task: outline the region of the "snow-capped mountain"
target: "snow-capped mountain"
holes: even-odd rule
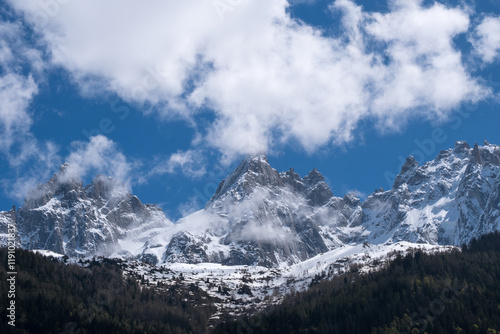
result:
[[[159,208],[153,205],[145,205],[136,197],[127,192],[124,187],[109,177],[98,175],[91,184],[84,187],[81,181],[72,177],[67,173],[68,165],[61,165],[59,173],[55,174],[47,183],[37,186],[27,197],[22,208],[0,213],[1,218],[7,222],[15,221],[22,246],[27,249],[41,249],[71,256],[87,256],[96,254],[107,255],[120,250],[122,242],[132,241],[143,232],[172,225]]]
[[[334,196],[319,172],[315,169],[302,178],[292,170],[280,174],[272,168],[264,155],[248,157],[220,184],[215,194],[203,210],[180,220],[174,229],[165,235],[158,235],[153,247],[146,247],[144,251],[160,262],[185,262],[189,263],[214,262],[231,265],[255,264],[269,266],[298,263],[318,254],[346,245],[359,244],[367,242],[371,244],[390,244],[401,241],[439,245],[460,245],[489,232],[500,229],[500,147],[487,143],[483,146],[475,145],[473,149],[465,142],[457,142],[454,148],[442,152],[433,160],[420,167],[413,157],[408,158],[390,191],[377,190],[363,202],[350,194],[340,198]]]
[[[158,235],[152,246],[148,245],[144,252],[152,257],[156,257],[159,262],[216,262],[228,265],[252,265],[273,266],[283,263],[288,264],[300,262],[329,249],[321,235],[321,229],[313,218],[316,208],[327,202],[333,195],[319,172],[314,170],[303,179],[292,170],[280,174],[270,166],[265,155],[249,156],[224,180],[220,184],[215,194],[203,210],[180,220],[175,229],[164,235]],[[167,243],[165,250],[160,246]]]
[[[336,198],[316,168],[303,178],[292,170],[280,173],[272,168],[264,155],[249,156],[220,184],[215,194],[202,210],[181,219],[175,224],[170,223],[157,207],[143,204],[110,178],[99,176],[89,185],[84,188],[81,182],[65,176],[65,166],[46,184],[40,186],[27,198],[23,208],[0,213],[0,233],[8,222],[16,221],[22,246],[31,249],[44,249],[68,255],[88,255],[97,253],[141,260],[152,264],[175,263],[217,263],[223,265],[258,265],[268,267],[286,267],[343,247],[363,244],[390,245],[399,242],[435,245],[459,245],[483,234],[500,229],[500,147],[489,143],[471,148],[466,142],[457,142],[454,148],[442,152],[433,160],[419,166],[413,157],[408,158],[390,191],[378,190],[363,201],[350,194]]]
[[[457,142],[453,149],[441,151],[435,159],[419,166],[413,157],[408,157],[391,190],[377,192],[368,197],[361,206],[363,217],[361,225],[356,229],[340,230],[347,240],[366,240],[374,244],[399,241],[447,245],[461,245],[486,233],[500,229],[499,205],[500,173],[500,147],[485,142],[484,146],[475,145],[472,149],[467,142]]]

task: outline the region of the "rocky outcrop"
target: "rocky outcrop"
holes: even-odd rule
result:
[[[72,177],[66,173],[68,165],[61,165],[59,173],[55,174],[47,183],[39,185],[29,194],[22,208],[8,214],[10,219],[16,222],[22,246],[27,249],[42,249],[72,256],[86,256],[98,254],[108,255],[120,249],[120,240],[126,239],[141,230],[162,226],[172,225],[156,207],[142,204],[138,198],[127,192],[123,186],[116,181],[104,176],[97,176],[90,185],[84,187],[82,181]],[[7,213],[0,213],[5,217]]]

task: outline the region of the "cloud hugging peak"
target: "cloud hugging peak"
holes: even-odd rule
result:
[[[381,131],[397,130],[412,118],[443,120],[464,102],[476,102],[489,96],[491,91],[473,76],[473,66],[483,58],[489,61],[496,57],[495,40],[482,31],[472,35],[471,9],[438,4],[424,5],[420,0],[393,0],[387,13],[367,12],[351,0],[336,0],[330,6],[331,18],[340,18],[340,28],[329,34],[291,17],[288,2],[284,0],[220,0],[150,1],[146,3],[129,0],[54,0],[42,2],[35,0],[17,1],[9,0],[41,37],[51,56],[51,63],[67,69],[83,93],[92,96],[106,91],[116,93],[125,100],[137,104],[147,113],[157,113],[166,119],[181,118],[193,121],[201,111],[213,113],[212,122],[197,130],[204,136],[193,145],[206,145],[217,148],[229,159],[239,154],[262,152],[293,142],[310,151],[329,143],[344,143],[353,139],[360,121],[369,120]],[[469,45],[481,47],[473,61],[467,61],[454,41],[460,35],[478,39]]]

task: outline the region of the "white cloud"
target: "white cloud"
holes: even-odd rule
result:
[[[137,166],[132,162],[128,161],[124,154],[122,153],[114,142],[106,137],[99,135],[90,138],[88,142],[82,142],[78,141],[71,144],[72,150],[65,159],[68,164],[60,176],[61,181],[72,179],[81,180],[87,178],[92,178],[99,174],[113,177],[113,190],[120,193],[131,190],[132,183],[136,181],[132,176]],[[37,162],[29,166],[24,166],[22,173],[18,173],[15,177],[1,179],[0,182],[4,191],[8,196],[21,202],[29,195],[33,196],[36,192],[33,192],[38,184],[45,182],[58,170],[63,159],[58,153],[58,147],[51,143],[42,144],[34,142],[34,149],[39,151],[38,155],[32,159]]]
[[[153,167],[147,174],[145,177],[141,178],[140,182],[145,182],[151,177],[155,176],[180,172],[188,177],[197,178],[204,176],[206,173],[206,160],[202,151],[196,150],[188,150],[186,151],[179,151],[171,155],[167,158],[162,159],[158,159],[154,162]]]
[[[351,195],[358,198],[362,200],[366,199],[366,198],[370,195],[366,193],[356,189],[352,189],[347,191],[346,190],[346,194]]]
[[[478,54],[481,58],[483,62],[488,63],[492,63],[500,57],[500,17],[485,17],[482,21],[476,28],[474,33],[474,38],[471,40]]]
[[[22,24],[0,21],[0,156],[9,164],[9,170],[2,174],[0,181],[4,194],[20,202],[24,199],[29,190],[36,186],[42,179],[47,179],[59,163],[58,147],[52,142],[40,142],[31,131],[33,123],[33,112],[29,109],[33,99],[38,93],[38,86],[36,78],[40,78],[46,66],[40,51],[30,46],[25,34]]]
[[[193,196],[188,199],[188,201],[183,203],[178,206],[178,211],[181,217],[186,217],[198,211],[202,208],[205,203],[201,203],[200,199],[196,196]]]
[[[58,147],[49,142],[44,144],[41,144],[35,141],[31,141],[29,152],[37,152],[33,160],[37,162],[24,167],[21,172],[16,168],[14,174],[11,178],[6,178],[5,175],[0,180],[4,193],[11,198],[15,199],[18,203],[22,203],[30,191],[33,191],[42,180],[48,180],[60,163],[61,158],[58,154]]]
[[[33,112],[29,109],[33,99],[38,93],[38,85],[34,77],[38,77],[45,68],[40,51],[30,47],[25,37],[22,25],[18,23],[0,21],[0,156],[9,164],[9,170],[2,174],[0,181],[3,192],[8,196],[20,202],[24,199],[26,195],[41,179],[50,177],[50,172],[55,168],[59,159],[57,146],[50,142],[40,143],[31,132]]]
[[[372,21],[366,25],[367,32],[378,41],[386,43],[386,54],[390,59],[390,63],[379,70],[376,86],[377,92],[372,102],[372,112],[382,121],[381,126],[399,127],[396,122],[403,120],[414,113],[418,116],[441,120],[449,116],[449,111],[464,101],[475,101],[484,97],[485,93],[468,73],[461,60],[461,52],[454,47],[452,39],[459,34],[468,32],[469,20],[467,13],[460,8],[450,9],[438,3],[429,8],[422,8],[420,1],[406,0],[397,2],[392,12],[384,14],[374,13],[371,17]]]
[[[389,13],[370,13],[348,0],[336,0],[331,9],[343,12],[343,31],[340,35],[327,37],[321,31],[292,19],[287,12],[288,2],[284,0],[260,0],[229,2],[222,20],[211,1],[149,1],[147,5],[131,0],[56,2],[46,19],[40,20],[40,4],[37,0],[11,1],[12,6],[23,12],[43,36],[53,55],[53,62],[68,69],[87,94],[102,92],[103,87],[108,87],[128,100],[143,104],[146,109],[151,105],[164,117],[192,117],[199,108],[210,107],[215,115],[215,121],[205,129],[207,143],[221,150],[229,160],[240,154],[262,152],[290,142],[298,142],[304,149],[313,150],[330,142],[341,143],[352,140],[359,120],[373,119],[380,129],[399,130],[410,118],[446,119],[462,102],[483,99],[489,93],[471,76],[452,40],[459,34],[466,34],[469,28],[469,17],[466,9],[445,7],[442,3],[424,7],[420,0],[394,0]],[[183,161],[174,159],[171,164],[180,166]]]
[[[50,141],[42,142],[31,131],[35,110],[29,110],[33,99],[38,93],[38,80],[43,80],[43,74],[47,67],[40,50],[32,48],[21,23],[4,22],[0,21],[0,153],[8,162],[10,169],[0,179],[3,192],[9,196],[21,202],[26,196],[39,182],[47,180],[60,164],[62,159],[59,153],[59,147]],[[73,142],[73,151],[68,155],[67,160],[71,165],[64,176],[80,178],[96,172],[111,175],[129,187],[131,178],[130,173],[133,167],[112,141],[102,136],[91,137],[89,143]]]
[[[0,77],[0,125],[1,129],[0,134],[0,150],[5,153],[9,153],[12,145],[19,139],[17,136],[28,135],[32,123],[31,116],[28,114],[27,109],[33,97],[38,91],[37,86],[31,76],[26,77],[13,73],[8,73]]]
[[[62,177],[80,179],[86,176],[94,176],[98,174],[108,175],[117,180],[130,189],[131,179],[131,172],[134,167],[132,163],[128,161],[124,154],[120,152],[116,144],[111,140],[101,135],[90,137],[89,142],[72,142],[73,151],[69,155],[66,160],[69,165]]]
[[[23,33],[21,24],[0,21],[0,153],[7,157],[9,164],[15,168],[33,156],[39,155],[38,144],[30,131],[32,124],[32,116],[28,109],[33,98],[38,92],[38,86],[31,73],[23,74],[23,66],[27,68],[36,74],[42,69],[40,52],[27,46],[26,42],[23,38]]]

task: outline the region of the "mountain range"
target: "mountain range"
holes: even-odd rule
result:
[[[26,249],[41,249],[74,257],[99,255],[138,260],[151,264],[186,263],[215,263],[223,265],[256,265],[270,268],[294,265],[324,253],[355,245],[392,245],[399,242],[415,244],[459,246],[489,232],[500,230],[500,147],[487,143],[470,147],[465,141],[458,141],[453,148],[440,152],[435,159],[421,165],[411,156],[407,159],[390,190],[378,189],[363,201],[351,194],[340,197],[334,196],[321,173],[315,169],[302,178],[292,169],[280,173],[271,167],[265,155],[248,156],[220,184],[216,192],[203,209],[172,223],[157,206],[143,203],[112,178],[99,175],[87,186],[67,172],[69,166],[65,164],[47,183],[39,185],[29,193],[22,207],[0,212],[0,243],[6,244],[7,224],[16,224],[18,233],[17,239],[20,246]]]

